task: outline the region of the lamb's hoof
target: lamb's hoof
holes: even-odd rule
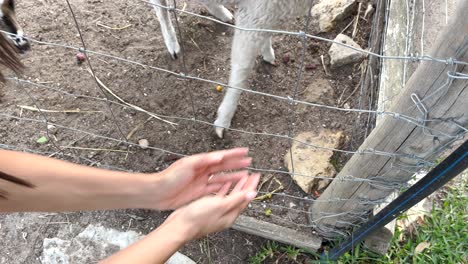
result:
[[[180,51],[180,47],[179,43],[175,41],[176,42],[170,42],[166,44],[168,50],[172,59],[175,60],[179,57]]]
[[[279,65],[275,59],[273,60],[272,61],[263,59],[263,60],[265,63],[270,65],[276,67]]]
[[[220,127],[216,127],[215,130],[215,131],[217,135],[220,139],[223,139],[224,135],[224,128]]]

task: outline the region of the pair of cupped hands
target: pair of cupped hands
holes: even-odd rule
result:
[[[252,158],[248,157],[248,149],[244,148],[235,149],[199,154],[182,158],[160,173],[153,174],[157,179],[157,193],[152,195],[153,202],[151,208],[162,210],[176,209],[168,218],[163,225],[171,224],[188,230],[187,238],[192,240],[230,227],[239,215],[257,195],[256,189],[260,178],[260,174],[250,174],[246,169],[252,162]]]

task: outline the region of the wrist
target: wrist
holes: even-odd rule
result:
[[[179,242],[184,244],[192,240],[197,238],[197,234],[195,232],[196,229],[192,227],[192,225],[181,219],[182,215],[181,216],[177,210],[171,215],[170,215],[166,221],[159,228],[163,229],[173,236]]]
[[[135,185],[136,187],[133,192],[133,201],[130,207],[136,209],[160,209],[163,202],[158,194],[161,190],[161,177],[159,177],[159,173],[153,173],[149,174],[143,173],[132,174],[132,176],[135,180]]]

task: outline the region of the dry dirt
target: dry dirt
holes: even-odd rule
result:
[[[229,131],[223,141],[216,137],[211,126],[190,121],[171,120],[179,124],[175,127],[154,119],[147,122],[148,115],[116,105],[109,106],[106,102],[71,96],[52,90],[11,81],[0,88],[0,113],[36,119],[44,119],[40,113],[20,109],[18,105],[37,106],[50,110],[66,110],[77,109],[101,112],[76,114],[46,113],[48,120],[68,128],[84,130],[99,135],[112,138],[121,138],[137,126],[141,125],[130,140],[147,139],[151,146],[179,153],[188,154],[240,146],[249,147],[254,160],[254,167],[284,171],[283,158],[290,144],[289,140],[268,136]],[[133,1],[73,0],[72,4],[88,49],[129,59],[145,64],[180,72],[184,69],[182,59],[172,60],[166,50],[152,8],[143,2]],[[99,79],[126,101],[155,113],[164,115],[192,118],[212,123],[223,94],[215,90],[215,85],[204,82],[185,80],[166,73],[100,56],[91,55],[91,63]],[[16,219],[25,219],[24,224],[13,231],[1,228],[0,250],[8,263],[36,263],[41,252],[43,237],[54,237],[58,227],[46,223],[66,221],[84,228],[89,223],[100,223],[109,227],[146,233],[164,221],[166,213],[139,210],[45,215],[41,218],[24,214],[16,215]],[[164,168],[179,157],[155,150],[130,147],[128,154],[126,145],[58,127],[54,144],[60,146],[122,150],[122,152],[66,149],[64,159],[88,165],[111,166],[133,171],[154,172]],[[189,74],[224,83],[228,82],[230,45],[233,29],[206,20],[185,15],[179,15],[186,56],[185,63]],[[23,56],[23,62],[28,67],[22,78],[69,93],[105,98],[88,72],[86,64],[78,65],[75,58],[76,50],[33,43],[32,50]],[[18,3],[18,15],[27,35],[34,39],[82,47],[77,31],[65,1],[23,0]],[[251,89],[282,96],[291,96],[296,83],[302,48],[300,40],[291,36],[279,35],[274,37],[274,46],[278,60],[277,68],[264,63],[259,58],[249,84]],[[299,89],[298,99],[306,99],[309,90],[319,90],[316,80],[327,80],[333,89],[324,94],[322,103],[337,106],[340,97],[347,98],[358,85],[360,78],[359,65],[353,65],[325,74],[320,61],[320,55],[326,55],[331,44],[309,40],[304,65],[316,65],[305,70]],[[288,125],[292,116],[289,102],[268,97],[244,93],[232,125],[235,129],[283,135],[288,134]],[[265,240],[230,230],[188,244],[181,251],[200,263],[243,263],[258,250]],[[324,128],[343,132],[347,138],[341,149],[355,149],[363,139],[365,123],[356,121],[358,115],[320,108],[319,107],[294,107],[294,130],[296,134],[305,131],[317,131]],[[0,144],[42,152],[56,152],[53,144],[38,144],[35,140],[46,135],[46,125],[0,116]],[[275,195],[272,200],[263,203],[254,203],[246,214],[294,228],[307,224],[306,215],[300,210],[307,210],[308,202]],[[272,175],[284,185],[286,194],[303,198],[314,198],[302,192],[284,173],[264,173],[264,177]],[[368,108],[367,91],[358,90],[346,103],[352,108]],[[367,45],[369,22],[361,21],[357,41],[364,49]],[[304,19],[296,19],[283,28],[295,31],[302,30]],[[332,39],[350,23],[349,18],[338,25],[335,32],[320,35]],[[334,165],[339,167],[350,157],[336,154]],[[190,3],[187,8],[201,14],[201,8]],[[271,208],[273,216],[266,217],[263,212],[265,208]],[[310,31],[315,34],[317,26],[313,22]],[[121,30],[105,28],[101,25],[115,28],[129,26]],[[295,210],[288,209],[292,201],[296,204]],[[282,60],[286,56],[291,57],[287,64]],[[0,214],[0,224],[7,217]],[[265,184],[261,191],[266,191],[269,184]],[[130,215],[137,215],[139,220],[134,220]],[[24,240],[21,232],[29,234]],[[344,33],[351,34],[352,26]],[[361,120],[367,120],[367,116],[360,116]]]

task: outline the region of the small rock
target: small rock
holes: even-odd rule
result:
[[[323,179],[324,177],[332,179],[336,175],[336,171],[334,167],[330,162],[333,152],[330,148],[339,148],[343,138],[343,132],[336,132],[326,129],[321,129],[319,133],[309,132],[305,132],[300,134],[294,138],[296,140],[291,148],[294,167],[294,173],[299,174],[291,176],[298,186],[306,193],[311,193],[313,188],[317,186],[321,189],[325,188],[328,184],[329,181]],[[291,157],[289,151],[285,156],[285,165],[291,173],[292,171]],[[311,145],[307,145],[299,142],[304,142]],[[318,146],[323,148],[317,148],[312,146]]]
[[[359,62],[364,59],[365,55],[363,53],[335,43],[333,43],[329,51],[331,68],[337,68],[344,65]],[[349,45],[360,50],[362,48],[349,37],[343,34],[339,34],[334,40],[334,41]]]
[[[76,54],[77,63],[80,64],[86,60],[86,55],[84,53],[80,52]]]
[[[336,23],[348,17],[356,4],[356,0],[321,0],[318,4],[314,5],[311,12],[312,16],[318,18],[320,31],[323,32],[329,32],[334,29]]]
[[[350,109],[351,108],[349,104],[350,103],[345,103],[344,106],[345,109]]]
[[[56,126],[50,124],[46,126],[48,127],[47,128],[48,132],[55,135],[57,132],[58,131]]]
[[[149,143],[147,139],[140,139],[138,143],[141,148],[143,149],[147,149],[149,145]]]
[[[289,204],[290,209],[291,208],[293,208],[297,206],[295,203],[291,202]]]
[[[283,56],[282,61],[284,64],[288,64],[290,60],[290,56],[291,55],[287,54]]]
[[[318,65],[317,67],[317,64],[307,64],[305,67],[306,70],[313,70],[317,69]]]

